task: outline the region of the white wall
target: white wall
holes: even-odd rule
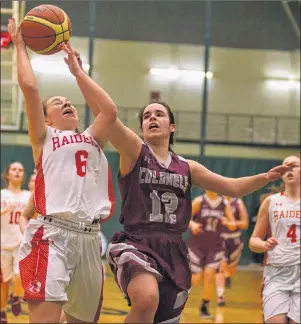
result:
[[[145,105],[149,100],[150,91],[156,90],[161,92],[162,100],[167,101],[174,111],[189,111],[200,112],[202,105],[202,92],[203,80],[192,80],[179,79],[172,81],[149,75],[149,68],[154,67],[166,68],[173,66],[180,69],[195,70],[203,70],[204,64],[204,48],[196,45],[166,44],[95,39],[95,45],[93,78],[107,90],[119,107],[134,108],[139,108]],[[281,126],[284,131],[291,127],[297,135],[298,123],[297,118],[300,114],[300,83],[293,87],[289,87],[290,83],[284,80],[290,76],[300,80],[300,51],[290,52],[284,52],[222,48],[210,48],[210,69],[214,74],[214,78],[209,80],[209,92],[208,111],[217,113],[228,114],[232,113],[296,117],[294,125],[290,122]],[[36,76],[39,86],[42,98],[57,94],[65,95],[78,105],[80,117],[84,115],[83,105],[84,99],[79,90],[74,79],[71,75],[50,75],[36,72]],[[190,114],[183,114],[178,122],[181,126],[182,134],[194,137],[199,131],[200,115]],[[84,62],[88,63],[88,39],[73,37],[72,42],[74,47],[80,51]],[[50,56],[31,56],[45,59],[45,64],[50,61],[63,62],[63,53]],[[264,133],[257,136],[271,136],[272,124],[263,122],[258,127]],[[11,92],[9,87],[1,87],[1,98],[10,98]],[[131,126],[137,130],[136,110],[131,117]],[[219,116],[209,119],[211,124],[215,124],[218,132]],[[1,77],[8,77],[9,69],[1,69]],[[0,58],[4,61],[10,55],[9,51]],[[240,121],[234,121],[234,125],[246,127]],[[237,128],[232,128],[230,132],[235,132]]]

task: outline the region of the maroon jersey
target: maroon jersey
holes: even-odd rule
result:
[[[241,199],[239,198],[231,198],[230,202],[229,202],[232,209],[233,214],[236,221],[240,221],[240,212],[239,214],[238,204],[240,203]],[[224,233],[240,233],[241,231],[238,227],[235,231],[231,231],[225,226],[224,225],[223,232]],[[237,235],[234,236],[237,237]]]
[[[205,250],[210,249],[214,249],[219,247],[224,243],[220,235],[223,231],[224,226],[222,224],[222,217],[224,217],[224,213],[225,207],[228,203],[223,197],[219,197],[215,201],[210,200],[206,194],[200,197],[201,200],[201,204],[199,212],[193,216],[192,220],[203,225],[201,234],[195,235],[191,234],[190,239],[190,246],[198,246]]]
[[[123,177],[119,174],[119,186],[122,202],[120,221],[125,227],[125,230],[134,226],[142,227],[146,225],[149,228],[179,232],[185,232],[189,224],[191,212],[191,179],[190,168],[186,160],[172,152],[171,152],[168,160],[165,165],[158,161],[151,148],[147,145],[143,144],[139,157],[133,169],[130,173]]]

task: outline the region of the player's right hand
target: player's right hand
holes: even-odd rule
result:
[[[189,226],[189,227],[191,231],[194,235],[197,235],[202,232],[203,225],[194,221],[190,221]]]
[[[16,24],[15,18],[10,18],[12,19],[9,19],[8,27],[8,31],[10,35],[12,40],[16,47],[21,46],[19,45],[25,46],[21,30],[21,23],[18,27]]]
[[[73,49],[69,41],[68,43],[62,43],[59,45],[62,50],[69,55],[67,56],[69,57],[64,57],[64,60],[68,67],[71,73],[76,77],[83,71],[82,66],[82,62],[79,56],[79,53]]]
[[[271,237],[266,240],[268,241],[265,241],[265,249],[266,251],[270,251],[273,250],[276,245],[278,245],[278,241],[273,237]]]

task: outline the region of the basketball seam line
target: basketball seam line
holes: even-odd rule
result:
[[[55,37],[58,35],[64,34],[64,33],[69,31],[70,29],[67,30],[62,32],[60,32],[60,33],[47,36],[30,36],[22,35],[23,37],[30,38],[38,38],[36,39],[40,38],[44,38]],[[46,25],[39,23],[37,23],[43,25],[44,26]],[[36,23],[38,22],[34,22]]]
[[[59,22],[60,20],[56,13],[50,8],[48,8],[55,16],[58,20]],[[69,27],[68,23],[68,18],[67,13],[65,16],[65,12],[61,9],[64,13],[64,18],[65,18],[67,19],[67,23],[68,27]],[[61,23],[60,24],[63,31],[63,23],[65,22]],[[64,31],[63,34],[63,42],[65,41],[64,35]],[[60,34],[57,35],[59,35],[62,34],[61,32]],[[68,29],[69,32],[69,28]]]

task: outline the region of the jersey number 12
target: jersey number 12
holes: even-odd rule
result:
[[[157,190],[152,190],[154,192],[150,193],[150,197],[152,200],[152,212],[150,215],[150,221],[155,222],[163,222],[164,220],[166,223],[175,224],[176,222],[176,214],[174,214],[175,211],[178,205],[178,199],[175,193],[170,192],[166,192],[162,194],[160,199]],[[161,212],[161,201],[164,205],[165,209],[165,221],[164,219],[163,215]]]

